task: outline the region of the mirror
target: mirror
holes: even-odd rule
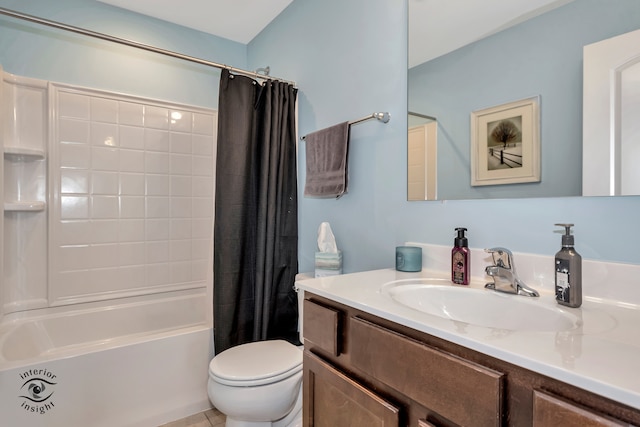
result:
[[[637,166],[637,161],[640,156],[640,128],[637,124],[637,119],[640,113],[640,37],[640,29],[585,46],[584,52],[584,87],[589,89],[584,91],[583,106],[583,170],[590,170],[583,177],[583,195],[640,195],[640,170]]]
[[[572,196],[582,196],[583,108],[583,46],[640,28],[640,1],[622,0],[614,2],[576,0],[530,0],[519,2],[504,0],[451,2],[447,0],[409,0],[409,32],[408,111],[436,118],[437,162],[435,172],[437,183],[435,192],[438,200]],[[541,178],[539,182],[476,186],[471,186],[471,113],[536,96],[540,99],[540,150]],[[584,175],[592,174],[591,167],[586,167]],[[441,31],[426,36],[423,31]],[[467,29],[469,39],[460,38]],[[431,200],[428,195],[418,200]],[[413,181],[407,188],[415,188]],[[412,194],[410,200],[419,199]]]

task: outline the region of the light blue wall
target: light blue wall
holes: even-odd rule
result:
[[[0,15],[0,65],[8,72],[20,75],[102,89],[212,108],[217,107],[219,70],[214,68],[83,36]],[[154,46],[186,55],[242,68],[246,67],[247,49],[245,45],[116,8],[94,0],[0,0],[0,7]]]
[[[396,209],[405,209],[406,187],[404,183],[406,150],[406,67],[407,61],[406,0],[295,0],[278,18],[249,45],[250,66],[267,63],[272,67],[273,74],[295,80],[299,87],[299,131],[301,135],[338,123],[363,117],[377,111],[391,112],[391,121],[385,125],[375,120],[352,126],[349,158],[349,193],[338,200],[302,198],[305,175],[305,142],[299,144],[299,196],[300,271],[312,271],[317,229],[321,222],[327,221],[331,224],[340,248],[344,251],[344,268],[346,272],[391,266],[395,244],[403,240],[403,214]]]
[[[300,271],[312,271],[317,228],[321,221],[329,221],[344,252],[346,272],[393,266],[394,246],[408,240],[451,245],[455,226],[468,226],[471,246],[475,248],[503,245],[519,251],[551,255],[559,248],[560,235],[554,233],[554,222],[576,222],[577,248],[585,258],[640,263],[640,226],[637,220],[640,204],[639,197],[597,198],[559,198],[510,200],[426,202],[406,202],[406,1],[390,0],[296,0],[275,23],[248,46],[247,55],[244,46],[108,7],[92,0],[32,0],[28,2],[0,0],[0,5],[105,32],[243,68],[271,65],[274,75],[295,80],[300,88],[300,135],[332,124],[361,117],[375,111],[387,110],[393,115],[390,123],[367,122],[353,127],[350,166],[350,193],[338,200],[317,200],[300,197]],[[29,24],[19,24],[0,16],[0,62],[9,72],[162,98],[210,106],[217,104],[217,75],[209,69],[184,65],[161,65],[162,60],[135,51],[113,52],[111,45],[91,41],[79,47],[75,36],[52,34]],[[144,77],[132,82],[125,81],[123,71],[131,67]],[[300,189],[304,181],[304,143],[300,143]],[[200,88],[194,92],[191,85],[184,87],[186,75]],[[100,66],[88,64],[88,59],[100,62]],[[147,79],[157,83],[149,86]]]
[[[560,248],[560,237],[553,224],[559,222],[575,222],[577,248],[584,258],[639,263],[640,224],[637,219],[640,211],[640,197],[590,198],[573,197],[429,202],[406,202],[406,136],[405,99],[406,33],[405,14],[406,2],[388,1],[328,1],[296,0],[274,24],[249,45],[249,65],[269,63],[276,74],[297,81],[300,88],[300,135],[332,124],[355,118],[379,109],[389,109],[394,116],[388,125],[369,122],[354,127],[350,156],[350,193],[338,200],[299,199],[300,253],[300,271],[312,271],[318,225],[323,221],[330,221],[344,255],[344,272],[350,272],[394,266],[394,246],[408,240],[447,245],[453,244],[455,226],[469,227],[470,245],[475,248],[503,245],[515,251],[552,255]],[[300,143],[300,195],[304,184],[305,146]],[[609,4],[609,0],[598,0],[601,5]],[[582,127],[574,118],[572,126]]]
[[[510,197],[573,196],[581,194],[582,164],[582,91],[583,46],[601,40],[640,28],[640,2],[633,0],[579,0],[409,70],[409,110],[438,117],[439,142],[438,147],[438,197],[444,199],[465,199],[491,197]],[[540,183],[477,187],[470,187],[470,125],[469,112],[537,95],[541,96],[541,139],[542,175]]]

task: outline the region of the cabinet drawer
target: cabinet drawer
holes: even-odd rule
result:
[[[630,426],[630,425],[602,415],[558,397],[539,391],[535,390],[533,394],[533,427],[553,427],[557,426],[570,427],[605,427]]]
[[[341,332],[340,334],[342,312],[316,303],[310,300],[304,300],[303,313],[304,311],[303,328],[303,335],[305,340],[310,342],[333,355],[338,356],[341,350],[340,340]]]
[[[318,357],[306,350],[304,356],[304,376],[303,415],[305,427],[400,427],[400,409],[336,369]]]
[[[503,374],[433,348],[412,339],[359,318],[352,318],[350,333],[350,347],[351,361],[353,366],[376,378],[441,416],[461,426],[497,426],[502,424],[503,388]]]

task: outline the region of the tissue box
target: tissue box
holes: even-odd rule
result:
[[[338,251],[337,253],[331,252],[315,252],[315,277],[324,277],[342,274],[342,252]]]

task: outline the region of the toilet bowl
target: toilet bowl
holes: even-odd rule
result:
[[[208,394],[211,402],[220,412],[226,415],[226,427],[302,427],[302,405],[303,349],[283,340],[268,340],[239,345],[228,349],[215,356],[209,364]],[[304,342],[302,332],[304,291],[297,290],[298,306],[298,326],[300,342]],[[313,276],[306,274],[297,274],[296,280],[312,278]]]
[[[208,394],[213,405],[227,417],[226,427],[259,427],[263,426],[286,427],[302,427],[302,349],[282,340],[270,340],[244,344],[227,349],[212,359],[209,366]]]

